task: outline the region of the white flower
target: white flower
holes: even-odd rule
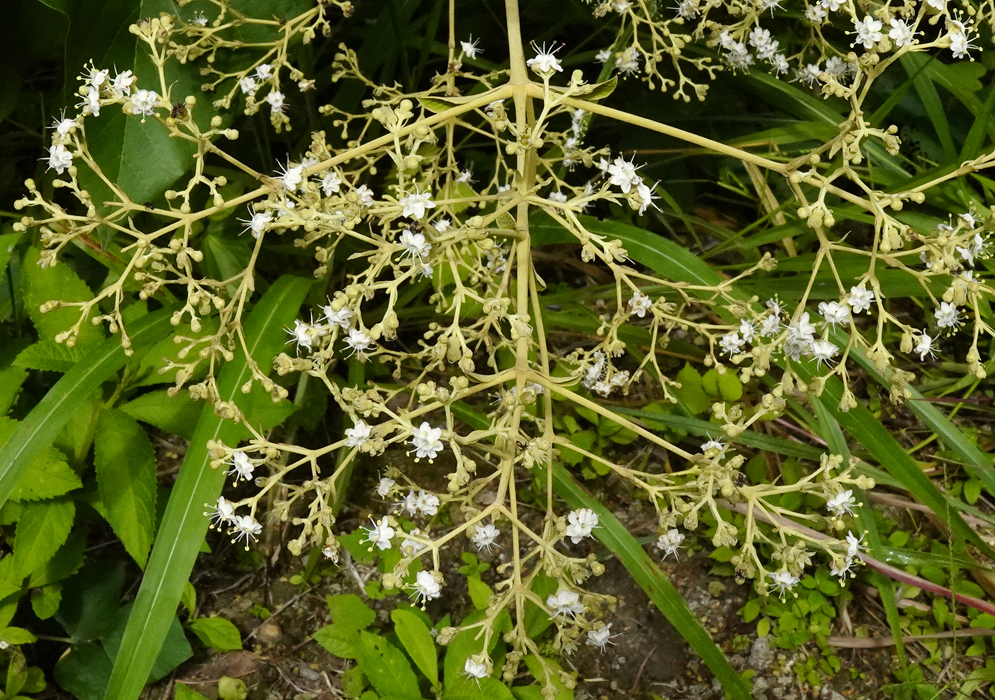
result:
[[[60,137],[66,138],[77,126],[76,120],[65,117],[64,112],[62,118],[53,123],[53,127]]]
[[[826,61],[825,72],[837,79],[839,81],[844,79],[851,71],[852,66],[848,63],[838,56],[833,56]]]
[[[779,318],[775,315],[767,315],[761,322],[759,333],[763,336],[766,337],[777,334],[779,332],[781,325]]]
[[[341,183],[342,181],[338,173],[331,171],[324,175],[321,181],[321,185],[323,192],[326,197],[331,196],[331,194],[339,192]]]
[[[854,559],[858,557],[860,552],[863,548],[861,545],[863,540],[863,534],[859,539],[851,533],[849,530],[846,539],[848,544],[847,555],[847,559]]]
[[[757,51],[757,57],[763,60],[771,60],[776,54],[780,43],[776,40],[772,39],[769,30],[757,26],[751,32],[749,36],[749,42]]]
[[[830,364],[833,357],[838,353],[838,349],[834,344],[829,341],[824,339],[820,339],[811,343],[809,350],[820,366],[823,362]]]
[[[251,515],[239,516],[235,515],[232,520],[233,525],[232,532],[236,534],[233,543],[238,541],[244,539],[248,549],[249,540],[254,540],[261,533],[262,527]]]
[[[234,516],[234,506],[223,497],[219,497],[216,504],[210,512],[205,514],[211,516],[212,526],[218,528],[224,523],[232,523]]]
[[[821,5],[811,5],[806,8],[805,15],[807,21],[812,24],[821,24],[828,16],[826,8]]]
[[[846,303],[833,301],[829,302],[823,302],[819,303],[818,308],[819,313],[824,317],[827,323],[834,325],[844,323],[850,320],[850,310]]]
[[[366,185],[362,185],[355,190],[355,191],[360,200],[361,205],[364,207],[372,206],[374,202],[374,196],[372,191]]]
[[[740,352],[744,345],[744,342],[737,332],[730,332],[721,337],[720,344],[722,352],[731,356]]]
[[[277,90],[273,90],[266,95],[266,102],[270,105],[271,109],[275,114],[283,111],[285,100],[283,93]]]
[[[427,192],[423,193],[416,191],[413,193],[402,197],[398,202],[402,207],[402,216],[420,219],[424,217],[427,209],[434,208],[435,204],[431,200],[431,193]]]
[[[622,73],[626,75],[632,75],[638,72],[640,68],[639,64],[640,56],[639,50],[633,46],[628,48],[619,54],[616,58],[615,67]]]
[[[314,79],[303,79],[298,82],[298,87],[299,91],[303,92],[315,89],[315,83]]]
[[[387,477],[382,477],[379,481],[375,493],[382,498],[385,498],[389,496],[396,482],[394,479]]]
[[[433,460],[443,448],[443,444],[441,440],[442,428],[434,428],[427,422],[423,422],[419,427],[413,428],[410,440],[415,450],[417,459],[427,458]]]
[[[278,177],[281,181],[281,185],[284,191],[289,192],[295,192],[300,185],[305,180],[304,166],[300,164],[293,164],[288,160],[286,167],[281,165],[278,173]]]
[[[553,202],[560,203],[566,203],[568,199],[567,195],[559,191],[553,191],[547,196],[548,200]]]
[[[745,319],[741,319],[738,332],[745,342],[752,342],[756,335],[755,327],[751,322]]]
[[[881,31],[882,27],[882,22],[869,15],[862,20],[858,20],[854,24],[858,40],[854,43],[861,43],[866,50],[872,49],[877,42],[881,41],[883,36]]]
[[[369,349],[372,345],[372,340],[366,332],[360,329],[352,328],[349,332],[345,342],[352,350],[356,355],[363,356],[365,351]]]
[[[231,468],[227,473],[235,476],[236,483],[240,478],[246,481],[251,480],[255,466],[250,460],[247,454],[242,451],[234,451],[230,462]]]
[[[916,346],[915,346],[914,351],[920,354],[921,361],[924,360],[927,355],[933,357],[935,353],[934,348],[934,339],[925,333],[922,333]]]
[[[775,75],[783,75],[788,73],[790,67],[787,58],[784,54],[778,53],[770,59],[772,70]]]
[[[537,54],[535,57],[528,60],[526,64],[537,73],[543,76],[549,76],[554,72],[562,72],[562,67],[560,61],[555,56],[556,51],[560,49],[553,44],[548,51],[544,42],[540,49],[533,42],[533,47]]]
[[[753,55],[749,51],[744,43],[730,40],[725,53],[724,57],[733,69],[746,71],[754,61]]]
[[[597,647],[600,651],[604,652],[608,644],[615,644],[610,641],[611,637],[610,629],[611,622],[598,629],[588,631],[586,644]]]
[[[293,330],[287,329],[285,330],[292,336],[290,342],[296,343],[298,354],[303,347],[306,350],[311,350],[313,341],[313,330],[311,326],[296,318]]]
[[[974,38],[969,37],[965,28],[959,21],[948,20],[948,24],[950,47],[953,57],[959,59],[969,58],[969,50],[977,48],[973,43]]]
[[[965,213],[959,214],[957,218],[963,222],[965,226],[969,228],[973,228],[977,226],[978,220],[975,215],[972,209]],[[980,239],[980,236],[976,236],[977,239]]]
[[[331,560],[334,564],[338,564],[339,560],[339,556],[338,552],[335,548],[330,545],[326,545],[321,550],[322,554],[326,559]]]
[[[238,84],[243,94],[254,96],[259,87],[259,86],[255,79],[251,76],[246,76],[240,79]]]
[[[598,515],[592,510],[588,508],[583,508],[572,511],[568,516],[568,525],[566,529],[566,536],[569,537],[574,544],[578,543],[582,539],[591,535],[593,529],[598,526],[599,520]]]
[[[460,43],[462,51],[468,58],[473,59],[477,57],[478,53],[483,53],[482,49],[478,48],[479,39],[474,40],[471,33],[467,41],[461,41]]]
[[[817,82],[822,71],[818,63],[814,63],[812,64],[808,64],[803,68],[799,69],[796,74],[796,79],[809,86],[813,86]]]
[[[401,543],[400,548],[401,552],[406,556],[413,556],[426,549],[427,545],[410,537],[406,537]],[[417,537],[422,537],[424,535],[419,528],[415,528],[408,534]]]
[[[73,158],[72,154],[62,143],[53,145],[49,148],[48,163],[48,169],[53,169],[60,175],[72,166]]]
[[[664,559],[668,558],[671,554],[678,558],[678,550],[680,549],[685,537],[678,529],[672,528],[665,533],[660,535],[656,543],[656,547],[663,551],[664,555]]]
[[[678,16],[684,19],[693,19],[700,13],[697,0],[680,0],[677,5],[673,6],[672,8]]]
[[[489,552],[491,547],[495,546],[496,538],[500,535],[500,531],[491,523],[477,526],[471,538],[471,540],[478,550],[484,550]]]
[[[907,22],[892,18],[890,22],[891,29],[889,31],[888,36],[894,43],[897,49],[906,45],[910,44],[914,41],[915,33]]]
[[[416,496],[413,490],[408,494],[408,500],[413,501],[409,503],[406,499],[406,506],[411,514],[420,513],[431,516],[437,514],[440,503],[439,497],[434,494],[422,490]]]
[[[724,447],[723,443],[717,440],[709,440],[702,444],[700,449],[702,453],[706,453],[710,450],[714,450],[721,451]]]
[[[360,448],[368,442],[372,431],[371,426],[362,420],[358,420],[353,427],[346,429],[344,432],[347,439],[346,446],[353,448]]]
[[[644,318],[646,313],[652,305],[652,300],[646,295],[637,291],[628,302],[629,311],[640,318]]]
[[[473,658],[467,658],[464,667],[464,675],[470,678],[477,679],[481,679],[488,676],[487,666],[485,664],[474,661]]]
[[[608,49],[602,49],[597,53],[595,57],[596,61],[603,64],[608,62],[612,56],[612,52]]]
[[[325,318],[329,324],[337,326],[346,331],[349,327],[351,318],[355,315],[349,307],[343,307],[337,311],[333,310],[332,305],[328,305],[321,307]]]
[[[841,517],[844,515],[853,515],[852,506],[856,505],[856,500],[854,499],[852,490],[845,490],[838,493],[826,502],[826,506],[828,511],[835,517]]]
[[[799,583],[799,577],[793,575],[785,569],[783,569],[776,572],[769,574],[775,587],[779,590],[779,595],[783,598],[786,592]]]
[[[256,69],[255,73],[257,78],[263,81],[267,80],[273,76],[272,65],[264,63],[259,65]]]
[[[245,230],[251,230],[253,237],[257,239],[261,236],[273,219],[272,213],[268,211],[256,211],[251,206],[249,207],[250,219],[239,219],[239,222],[246,225]]]
[[[434,574],[424,570],[417,573],[415,583],[410,588],[414,590],[416,602],[432,600],[439,598],[441,594],[441,587]]]
[[[426,240],[424,234],[420,233],[415,233],[410,230],[404,230],[399,237],[399,243],[412,258],[424,259],[431,251],[431,246]]]
[[[584,611],[584,606],[580,603],[578,593],[565,589],[561,589],[555,594],[548,597],[546,601],[547,606],[551,608],[553,612],[553,617],[563,616],[565,619],[567,615],[574,617]]]
[[[947,302],[941,302],[940,306],[934,313],[937,324],[940,328],[956,328],[961,322],[959,316],[959,311],[954,304]]]
[[[446,232],[451,228],[452,222],[447,218],[441,218],[436,220],[433,224],[437,232],[442,233]]]
[[[130,94],[132,84],[137,80],[130,69],[117,73],[112,82],[112,87],[114,91],[121,95],[125,95]]]
[[[382,551],[391,548],[391,541],[396,531],[390,526],[388,518],[384,516],[379,523],[371,519],[373,526],[372,528],[366,528],[367,536],[367,541],[371,543]]]
[[[158,105],[159,97],[156,92],[142,89],[139,89],[132,98],[132,114],[136,115],[140,114],[144,117],[151,116],[154,110]]]
[[[851,287],[850,293],[846,301],[852,309],[854,313],[861,313],[868,310],[875,299],[875,295],[873,291],[868,289],[862,284],[858,286]]]
[[[834,560],[831,566],[830,572],[832,576],[836,576],[844,580],[846,579],[847,575],[855,575],[852,570],[853,564],[853,560],[849,558],[842,561]]]
[[[655,188],[659,181],[650,187],[640,178],[636,186],[636,194],[640,201],[640,206],[637,212],[641,215],[644,214],[647,208],[651,206],[658,211],[661,210],[652,202],[660,197],[653,195]]]
[[[633,162],[627,161],[618,156],[607,168],[607,173],[610,177],[609,184],[618,186],[623,193],[628,193],[641,179],[636,172],[640,166],[635,166]]]

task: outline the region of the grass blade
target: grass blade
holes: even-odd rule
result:
[[[58,381],[20,424],[9,440],[0,449],[0,507],[5,503],[33,458],[53,441],[83,400],[90,396],[100,385],[124,366],[128,359],[123,350],[119,336],[112,336],[93,348]],[[166,336],[172,328],[169,311],[162,310],[143,317],[129,326],[129,334],[136,356]]]
[[[587,494],[564,467],[556,465],[553,472],[554,490],[572,508],[590,508],[598,515],[600,527],[593,531],[598,539],[619,558],[630,574],[654,603],[701,657],[722,685],[728,697],[738,700],[751,699],[748,683],[738,675],[674,586],[669,582],[635,539],[604,505]]]
[[[105,695],[106,700],[136,700],[141,693],[175,614],[183,591],[208,528],[208,519],[204,514],[205,504],[214,502],[221,493],[225,477],[224,471],[211,469],[207,445],[208,440],[236,440],[241,430],[239,425],[216,416],[211,406],[205,405],[167,506],[137,598],[131,612]],[[268,367],[283,344],[284,329],[296,316],[312,281],[287,275],[271,286],[249,314],[245,327],[248,351],[261,367]],[[251,375],[245,358],[239,357],[223,367],[219,377],[219,390],[222,401],[234,401]]]

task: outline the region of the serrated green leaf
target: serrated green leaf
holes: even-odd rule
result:
[[[188,622],[187,627],[207,646],[219,652],[235,651],[242,648],[241,634],[236,626],[228,620],[220,617],[196,618]]]
[[[187,392],[181,392],[174,396],[169,396],[166,389],[146,393],[120,406],[120,410],[137,420],[147,423],[167,432],[189,440],[192,434],[204,405],[192,399]]]
[[[25,289],[24,298],[25,308],[35,327],[41,340],[53,341],[56,335],[69,329],[78,321],[80,316],[78,307],[67,307],[41,313],[40,308],[42,304],[54,300],[69,302],[90,301],[94,295],[87,286],[64,262],[44,269],[38,265],[40,255],[37,248],[31,247],[25,254],[22,269],[22,278]],[[85,321],[80,328],[77,346],[83,348],[103,337],[102,326],[95,326]]]
[[[395,626],[395,631],[402,645],[417,667],[433,686],[438,685],[438,661],[435,642],[427,626],[417,615],[407,610],[396,609],[390,614]]]
[[[67,465],[63,454],[55,448],[47,448],[38,454],[28,467],[25,476],[9,496],[12,501],[34,501],[61,496],[71,491],[82,487],[82,483],[78,475]],[[18,423],[8,418],[0,418],[0,443],[4,442],[18,427]]]
[[[331,654],[344,659],[358,659],[359,631],[360,630],[334,623],[315,630],[313,636],[314,640]]]
[[[0,640],[10,645],[30,644],[36,641],[36,637],[32,633],[25,629],[17,627],[8,627],[0,631]]]
[[[15,432],[0,447],[0,507],[6,501],[26,470],[39,453],[49,446],[80,404],[93,394],[100,384],[125,364],[125,356],[118,337],[113,337],[88,351],[82,360],[61,378],[21,423]],[[129,332],[136,355],[142,353],[171,330],[169,310],[163,310],[149,315],[134,323]]]
[[[21,517],[17,525],[13,548],[14,566],[19,576],[26,577],[51,559],[69,536],[76,510],[74,502],[66,500],[50,500],[23,504]]]
[[[51,340],[43,340],[29,346],[22,351],[13,362],[15,366],[33,370],[64,372],[68,371],[82,356],[82,352],[78,346],[70,348],[63,344],[58,344]]]
[[[53,616],[57,611],[61,602],[62,596],[62,589],[60,584],[52,584],[39,588],[33,589],[31,593],[31,603],[32,609],[37,617],[44,620]]]
[[[144,577],[124,635],[121,652],[116,659],[106,695],[108,700],[135,700],[141,692],[149,673],[153,659],[163,644],[208,527],[204,504],[215,502],[220,494],[225,476],[223,471],[211,469],[207,441],[214,440],[234,444],[230,439],[238,434],[238,426],[221,419],[208,407],[202,414],[168,503]],[[287,275],[277,280],[260,299],[246,319],[244,328],[248,351],[260,367],[269,367],[284,343],[284,328],[295,319],[312,281]],[[241,387],[252,375],[243,356],[223,365],[218,380],[221,401],[237,401]]]
[[[359,654],[358,660],[374,688],[383,696],[396,696],[400,698],[421,698],[417,677],[403,653],[383,638],[365,631],[360,631]]]
[[[156,492],[156,465],[154,449],[144,431],[131,417],[117,409],[106,409],[100,415],[94,453],[94,460],[101,501],[105,507],[108,521],[128,552],[141,567],[145,566],[154,536]]]

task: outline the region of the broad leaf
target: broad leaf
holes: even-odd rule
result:
[[[365,631],[360,631],[359,662],[374,688],[383,696],[396,696],[400,698],[421,698],[416,675],[402,652],[383,638]]]
[[[417,667],[428,679],[433,686],[438,685],[438,661],[435,642],[427,626],[416,614],[408,610],[396,609],[390,614],[395,626],[395,631],[405,650],[412,659]]]
[[[156,465],[154,449],[144,431],[131,417],[118,410],[109,409],[101,412],[95,444],[94,460],[101,501],[106,509],[106,517],[128,552],[140,566],[144,567],[153,538],[155,522],[156,484]]]
[[[27,503],[23,505],[21,517],[17,525],[13,549],[15,571],[22,577],[28,576],[51,558],[68,538],[76,511],[75,504],[68,500],[49,500],[33,503]]]

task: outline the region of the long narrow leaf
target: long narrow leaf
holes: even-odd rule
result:
[[[167,506],[137,598],[131,612],[105,695],[106,700],[136,700],[141,693],[172,621],[209,524],[204,512],[207,504],[215,502],[222,490],[225,474],[223,470],[211,469],[207,444],[208,440],[233,441],[240,433],[240,426],[217,416],[209,405],[204,407]],[[287,275],[276,281],[262,297],[249,315],[245,327],[248,351],[261,367],[268,367],[283,343],[283,329],[297,314],[311,281]],[[219,377],[219,390],[222,401],[234,401],[251,375],[245,358],[239,357],[223,367]]]
[[[556,464],[552,473],[555,492],[574,508],[591,508],[598,516],[600,525],[594,532],[598,539],[619,558],[630,574],[654,603],[701,657],[722,685],[728,697],[745,700],[751,698],[748,683],[737,674],[680,594],[666,578],[635,539],[604,505],[584,491],[565,468]]]
[[[120,337],[112,336],[89,351],[56,383],[20,424],[12,436],[0,449],[0,507],[5,503],[33,458],[50,444],[79,407],[80,403],[123,366],[128,359],[122,348]],[[143,317],[129,327],[129,336],[136,355],[148,349],[167,335],[171,328],[169,310],[161,310]]]

